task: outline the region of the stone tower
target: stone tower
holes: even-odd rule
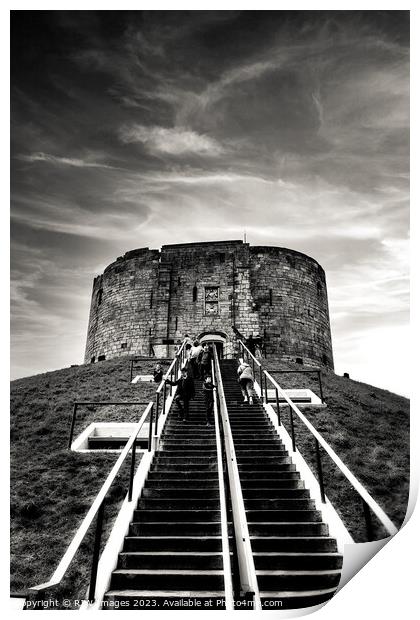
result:
[[[275,354],[285,360],[301,361],[306,364],[333,368],[333,359],[325,271],[314,259],[294,250],[267,246],[252,246],[239,240],[166,245],[160,251],[143,248],[128,252],[107,267],[103,274],[94,278],[85,357],[85,363],[130,354],[166,356],[172,354],[175,343],[187,333],[194,337],[219,339],[223,346],[225,355],[234,355],[238,331],[245,336],[260,334],[264,339],[267,355]]]

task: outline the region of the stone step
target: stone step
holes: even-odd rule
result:
[[[230,410],[228,411],[229,419],[230,423],[241,423],[246,421],[249,422],[255,422],[264,421],[269,424],[269,419],[266,415],[259,412],[252,412],[246,411],[235,413]]]
[[[275,441],[281,444],[283,443],[275,432],[271,431],[245,432],[241,432],[235,431],[235,442],[242,443],[247,443],[251,441],[263,440],[264,441],[268,440]]]
[[[183,423],[182,425],[178,426],[165,425],[164,429],[161,436],[163,438],[182,437],[189,434],[190,427]],[[201,424],[195,430],[194,435],[195,437],[215,441],[216,437],[215,436],[214,427],[209,427]]]
[[[177,455],[168,455],[167,453],[163,454],[159,453],[155,458],[155,464],[171,464],[174,468],[178,465],[187,465],[198,466],[202,465],[208,467],[213,463],[217,469],[217,461],[214,455],[208,456],[191,455],[191,454],[181,456]]]
[[[272,522],[280,524],[284,522],[289,522],[293,521],[294,523],[307,522],[322,522],[321,511],[310,509],[300,509],[296,510],[292,509],[264,509],[246,508],[246,514],[248,521],[256,522],[259,521],[266,523]]]
[[[157,471],[149,471],[146,483],[148,485],[162,480],[170,482],[173,480],[175,482],[179,481],[191,482],[192,484],[196,484],[196,480],[206,481],[206,480],[214,482],[218,480],[218,474],[217,470],[205,471],[193,471],[189,470],[183,471],[177,471],[160,469]]]
[[[304,489],[304,481],[299,478],[300,474],[297,472],[283,472],[278,472],[276,477],[268,478],[264,476],[256,478],[255,476],[249,477],[241,476],[241,485],[243,490],[274,489]],[[262,472],[258,472],[259,475]]]
[[[169,524],[173,521],[189,522],[194,521],[220,521],[220,513],[218,507],[211,510],[207,509],[193,508],[191,510],[185,509],[158,510],[148,509],[143,509],[136,512],[135,510],[135,519],[134,523],[160,522],[161,521]]]
[[[188,569],[192,570],[223,569],[223,558],[220,552],[204,551],[196,551],[192,552],[184,551],[173,552],[163,551],[153,551],[147,552],[143,551],[141,552],[124,552],[120,553],[118,563],[118,568],[155,569]]]
[[[264,465],[273,464],[271,465],[289,464],[292,462],[290,456],[281,456],[281,452],[280,455],[276,455],[268,456],[262,455],[246,456],[241,454],[237,455],[237,459],[238,465],[246,465],[255,466],[256,470]]]
[[[214,448],[217,444],[215,438],[199,438],[194,435],[194,436],[190,438],[180,437],[174,437],[173,435],[165,437],[161,440],[161,450],[175,446],[185,446],[210,447]]]
[[[287,456],[289,454],[285,447],[274,447],[271,449],[267,447],[261,447],[255,446],[255,449],[251,449],[247,447],[235,446],[235,450],[237,458],[238,459],[245,456],[258,460],[262,457],[280,456],[281,457]]]
[[[200,485],[199,487],[191,485],[192,486],[185,486],[185,481],[182,486],[176,486],[172,484],[168,486],[162,486],[144,487],[142,494],[142,499],[159,498],[174,498],[179,499],[184,498],[193,500],[198,499],[219,499],[219,486],[217,482],[213,487]]]
[[[153,511],[182,511],[190,509],[191,511],[207,509],[215,511],[220,509],[220,502],[219,498],[199,498],[186,496],[185,498],[173,497],[171,498],[147,497],[138,501],[138,511],[135,511],[135,520],[142,520],[138,513],[143,513],[144,510]]]
[[[284,536],[288,535],[293,536],[328,536],[328,526],[322,522],[298,522],[294,521],[290,522],[268,522],[258,521],[256,522],[249,520],[248,525],[249,531],[251,536]]]
[[[173,421],[169,421],[165,426],[165,430],[166,432],[174,430],[189,432],[197,431],[199,432],[204,430],[202,429],[207,429],[209,437],[214,436],[215,432],[214,426],[206,427],[206,416],[205,412],[202,416],[195,418],[190,418],[186,421],[180,420]]]
[[[232,413],[244,413],[248,412],[253,413],[260,413],[261,415],[265,415],[265,411],[260,402],[256,397],[253,397],[253,402],[251,405],[248,401],[244,401],[242,395],[230,393],[225,393],[226,402],[228,409],[229,415],[232,411]]]
[[[217,472],[217,462],[208,462],[207,458],[200,462],[195,462],[190,459],[186,459],[186,461],[175,461],[172,459],[164,458],[152,464],[151,468],[151,472],[161,472],[166,471],[169,467],[174,473],[193,472],[208,472],[210,473]]]
[[[266,591],[273,590],[291,590],[296,591],[312,589],[328,588],[337,587],[341,576],[341,570],[332,570],[297,571],[269,570],[256,570],[257,577],[259,588]]]
[[[309,490],[304,488],[304,481],[300,480],[291,480],[288,485],[284,483],[289,482],[285,480],[278,482],[276,480],[274,485],[270,486],[266,483],[273,482],[270,480],[269,481],[261,480],[260,482],[256,481],[255,485],[250,487],[246,484],[242,484],[242,492],[244,498],[260,500],[262,498],[304,498],[309,497]]]
[[[130,524],[129,532],[129,536],[146,536],[150,535],[154,536],[163,535],[167,535],[169,531],[180,536],[196,535],[205,536],[219,536],[221,529],[220,522],[216,518],[220,515],[215,516],[214,520],[210,520],[212,516],[207,513],[201,517],[207,520],[197,521],[193,520],[189,521],[175,522],[173,518],[169,522],[161,521],[147,521],[139,523],[134,523]]]
[[[286,553],[270,552],[255,552],[254,550],[253,555],[255,567],[258,570],[321,570],[340,569],[342,566],[342,555],[338,553],[316,553],[290,552]]]
[[[269,535],[267,536],[250,536],[252,548],[253,552],[282,552],[329,553],[333,553],[337,552],[337,544],[334,538],[326,536],[315,536],[303,535],[299,536],[285,535]]]
[[[218,479],[213,479],[209,480],[205,479],[200,480],[195,479],[191,480],[174,479],[146,481],[143,496],[145,497],[152,496],[155,492],[160,493],[167,492],[172,489],[176,489],[176,496],[178,493],[183,496],[194,491],[206,493],[219,493],[219,484]]]
[[[161,441],[159,451],[177,449],[188,449],[197,450],[201,449],[206,450],[216,450],[217,444],[215,440],[199,440],[194,436],[189,437],[177,438],[172,438]]]
[[[243,435],[234,438],[235,448],[238,447],[266,446],[282,446],[284,445],[277,436],[267,436],[259,434],[250,434],[244,437]]]
[[[129,536],[124,539],[124,552],[139,551],[156,551],[175,552],[179,551],[190,552],[198,552],[207,551],[222,552],[222,538],[219,536],[193,536],[164,535],[160,536]]]
[[[163,453],[165,457],[176,457],[185,458],[189,459],[193,457],[211,457],[215,458],[217,451],[216,447],[212,448],[203,446],[200,448],[193,446],[182,446],[182,450],[180,446],[168,447],[166,445],[163,450],[159,450],[158,458]]]
[[[237,412],[230,409],[228,410],[229,418],[229,422],[241,422],[245,420],[251,422],[263,420],[269,423],[270,419],[266,414],[259,411],[252,411],[247,407],[244,406],[242,410]]]
[[[271,497],[261,498],[250,498],[244,497],[244,501],[247,512],[250,510],[254,511],[279,510],[283,510],[287,511],[294,510],[316,510],[315,500],[302,498],[280,497],[275,498]]]
[[[215,433],[214,424],[208,427],[206,426],[207,418],[206,413],[204,412],[200,416],[196,416],[190,417],[186,420],[176,419],[178,420],[169,421],[165,427],[165,431],[174,430],[189,432],[192,430],[198,431],[196,432],[207,430],[209,437],[214,437]]]
[[[267,430],[267,424],[262,421],[257,421],[253,423],[247,422],[241,423],[239,422],[230,424],[233,437],[238,433],[244,432],[251,433],[255,431],[263,431]]]
[[[295,471],[295,466],[291,461],[291,457],[286,457],[280,462],[264,462],[258,463],[252,462],[244,462],[238,463],[241,480],[243,476],[251,474],[252,477],[259,477],[263,475],[268,478],[271,473],[273,477],[277,477],[279,471]],[[255,476],[252,476],[253,472]]]
[[[112,572],[110,590],[117,590],[126,589],[131,590],[141,588],[149,590],[185,590],[189,589],[190,591],[197,590],[218,591],[223,590],[224,586],[223,570],[189,570],[185,569],[179,570],[171,569],[160,570],[140,569],[117,569]]]

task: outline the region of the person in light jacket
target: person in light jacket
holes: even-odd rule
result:
[[[199,378],[200,370],[199,365],[199,361],[200,361],[203,348],[199,341],[195,341],[191,349],[190,362],[191,362],[192,374],[194,378]]]
[[[238,379],[244,399],[244,403],[247,402],[252,405],[253,403],[253,399],[254,391],[253,387],[254,383],[254,378],[251,367],[245,362],[244,362],[238,366]]]

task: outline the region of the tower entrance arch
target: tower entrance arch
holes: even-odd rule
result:
[[[225,347],[227,339],[227,335],[223,332],[203,332],[198,338],[201,344],[204,345],[205,343],[210,344],[215,344],[216,348],[219,359],[222,359],[226,352]]]

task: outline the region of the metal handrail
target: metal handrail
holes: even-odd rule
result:
[[[395,535],[398,531],[397,527],[343,462],[331,447],[307,419],[297,406],[293,402],[267,370],[263,369],[264,383],[260,374],[260,384],[261,396],[268,405],[267,390],[267,377],[275,389],[278,420],[279,426],[281,426],[280,411],[278,396],[280,393],[289,405],[292,445],[293,451],[296,451],[296,446],[293,415],[293,411],[297,414],[314,437],[319,486],[322,503],[326,502],[321,457],[319,446],[321,445],[335,464],[347,479],[362,499],[363,509],[368,537],[371,541],[372,535],[371,511],[375,514],[378,519],[387,532],[391,535]],[[242,341],[240,340],[240,344],[249,357],[260,366],[260,372],[262,367],[257,360]]]
[[[73,442],[73,438],[76,419],[77,411],[80,406],[132,406],[147,405],[149,401],[83,401],[73,401],[73,409],[69,435],[68,449],[70,449]]]
[[[159,416],[160,396],[163,389],[163,394],[162,415],[166,415],[165,405],[166,407],[166,393],[167,385],[166,380],[170,377],[172,382],[174,375],[176,378],[185,360],[185,346],[188,339],[184,339],[179,349],[176,353],[174,358],[163,378],[156,391],[156,407],[155,430],[155,434],[157,434],[158,422]]]
[[[179,349],[176,353],[174,358],[156,391],[159,392],[164,388],[165,379],[168,379],[170,375],[172,375],[175,370],[180,370],[180,368],[176,368],[180,357],[181,361],[181,366],[185,358],[185,346],[188,339],[184,339]]]
[[[221,373],[216,350],[213,345],[214,365],[218,390],[226,456],[232,509],[232,518],[237,550],[241,591],[245,597],[253,596],[255,609],[260,609],[261,605],[249,533],[239,473],[233,439],[230,426]]]
[[[321,370],[318,368],[311,369],[304,369],[300,370],[294,369],[271,369],[271,373],[286,374],[317,374],[320,394],[320,399],[322,404],[324,404],[323,388],[322,385]]]
[[[95,518],[97,515],[97,521],[95,535],[94,550],[89,591],[89,600],[93,600],[93,593],[95,592],[97,568],[98,564],[104,511],[104,507],[106,496],[130,450],[132,450],[132,459],[131,463],[128,501],[132,501],[132,491],[134,472],[135,446],[135,442],[140,431],[150,412],[152,412],[154,404],[150,402],[143,413],[120,455],[107,477],[105,481],[62,558],[58,566],[49,581],[29,588],[32,591],[39,592],[60,584]]]
[[[360,482],[352,473],[322,436],[307,419],[305,416],[274,379],[265,369],[264,375],[287,402],[292,416],[292,411],[295,412],[315,438],[315,445],[321,495],[325,504],[325,497],[319,447],[321,445],[335,464],[339,469],[362,499],[365,505],[375,514],[387,532],[391,535],[395,535],[399,530],[391,520],[363,486]],[[293,445],[295,452],[295,445],[293,425],[293,420],[291,416],[292,423]]]
[[[223,562],[225,593],[225,606],[226,610],[234,609],[232,578],[232,569],[229,539],[228,524],[227,489],[225,489],[225,469],[223,464],[225,456],[223,446],[222,435],[223,433],[219,424],[219,407],[217,393],[217,388],[213,388],[213,417],[215,428],[217,455],[218,475],[220,502],[220,508]],[[213,385],[216,385],[215,368],[213,359],[211,363],[212,379]]]

